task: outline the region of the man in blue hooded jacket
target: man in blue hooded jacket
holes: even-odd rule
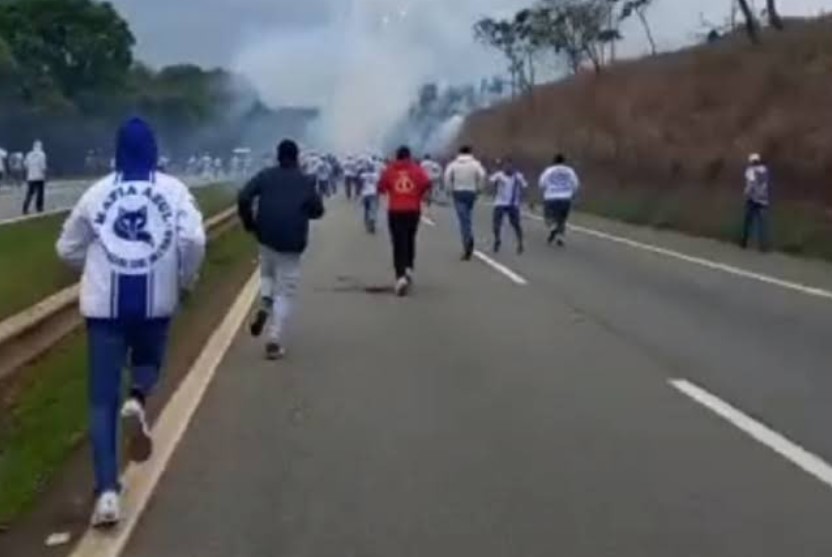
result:
[[[123,367],[129,363],[131,374],[129,397],[121,410],[129,440],[129,451],[132,461],[143,462],[151,456],[152,442],[144,405],[158,381],[165,354],[170,320],[178,305],[180,292],[192,288],[204,257],[206,239],[201,215],[188,188],[177,179],[157,171],[158,151],[154,133],[144,121],[134,118],[127,121],[118,132],[114,173],[94,184],[79,201],[66,222],[57,245],[58,255],[68,264],[83,271],[80,299],[81,312],[87,321],[90,368],[90,423],[97,497],[91,524],[97,528],[116,525],[121,519],[118,452],[118,422]]]

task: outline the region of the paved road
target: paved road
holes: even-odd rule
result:
[[[435,214],[436,226],[422,229],[417,292],[408,300],[367,293],[362,288],[389,284],[387,239],[363,236],[354,209],[340,204],[316,230],[288,359],[276,366],[261,360],[261,345],[242,335],[237,339],[127,549],[127,557],[236,556],[315,557],[372,556],[767,557],[832,555],[832,488],[673,387],[669,381],[684,378],[827,460],[832,459],[831,406],[832,301],[584,235],[574,235],[565,251],[546,247],[539,223],[529,221],[529,253],[496,258],[528,282],[518,285],[483,262],[459,263],[451,214]],[[671,235],[652,239],[764,268],[778,262]],[[784,275],[826,278],[827,267],[782,260]],[[653,234],[591,221],[633,235]],[[800,462],[791,445],[782,451]]]
[[[49,212],[63,210],[71,208],[89,186],[92,181],[70,181],[52,182],[47,185],[45,200],[45,211]],[[5,184],[0,190],[0,224],[20,218],[25,194],[25,186],[21,188],[11,187]],[[186,178],[186,182],[193,187],[205,186],[210,181],[200,178]]]
[[[78,199],[88,186],[89,182],[77,181],[50,183],[47,187],[45,199],[45,211],[51,211],[71,206]],[[25,186],[21,188],[12,187],[4,184],[0,191],[0,222],[20,217],[25,196]]]

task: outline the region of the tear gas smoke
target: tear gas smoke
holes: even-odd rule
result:
[[[472,81],[503,71],[503,63],[497,56],[473,42],[471,27],[477,19],[486,15],[507,15],[525,4],[524,0],[349,0],[339,7],[327,25],[309,30],[258,35],[242,48],[236,57],[234,69],[248,79],[271,107],[318,107],[321,113],[311,139],[318,145],[339,152],[382,148],[386,135],[405,116],[420,86],[430,80],[454,84]],[[460,126],[457,120],[448,129]]]

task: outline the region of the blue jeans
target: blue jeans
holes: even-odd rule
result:
[[[453,193],[454,204],[459,222],[462,242],[464,250],[472,250],[474,245],[473,224],[473,212],[477,197],[476,192],[461,191]]]
[[[159,379],[167,344],[170,319],[124,321],[120,320],[88,319],[87,325],[90,372],[89,390],[90,406],[90,433],[92,442],[96,489],[96,494],[119,489],[118,432],[122,387],[122,373],[129,356],[131,372],[131,389],[145,396],[151,394]]]
[[[742,234],[741,245],[744,249],[748,247],[751,238],[756,230],[758,242],[758,246],[761,251],[768,251],[769,247],[769,219],[768,215],[769,207],[749,200],[746,203]]]
[[[374,195],[369,195],[362,198],[362,202],[364,210],[364,221],[367,231],[371,233],[375,233],[377,220],[378,206],[378,197]]]

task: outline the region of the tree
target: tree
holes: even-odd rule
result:
[[[621,34],[617,28],[609,26],[609,0],[544,0],[537,9],[535,16],[539,22],[538,27],[543,33],[540,42],[552,49],[558,55],[564,55],[572,73],[578,73],[585,61],[590,61],[598,74],[602,71],[605,45],[621,39]]]
[[[644,30],[651,49],[651,55],[657,55],[657,46],[653,35],[651,26],[646,13],[649,8],[652,4],[654,0],[626,0],[622,8],[620,16],[620,21],[626,20],[633,15],[637,16]]]
[[[506,20],[495,20],[491,18],[484,18],[476,23],[474,27],[474,33],[476,40],[501,52],[508,59],[511,82],[512,97],[516,95],[518,89],[522,87],[525,77],[524,73],[525,63],[521,49],[521,38],[514,22]]]
[[[776,0],[766,0],[766,10],[771,26],[778,30],[783,30],[785,26],[782,18],[779,13],[776,2]]]
[[[759,31],[757,20],[747,0],[738,0],[739,7],[743,14],[745,21],[745,25],[748,36],[752,43],[757,44],[760,42]]]
[[[123,84],[133,60],[132,50],[135,40],[127,24],[108,2],[98,3],[91,0],[25,0],[0,6],[0,32],[5,38],[16,60],[25,69],[23,88],[30,91],[52,85],[66,98],[73,99],[84,92],[116,88]]]

